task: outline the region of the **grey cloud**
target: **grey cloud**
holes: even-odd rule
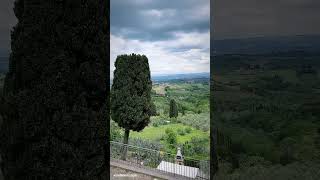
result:
[[[152,74],[164,74],[205,72],[209,72],[210,50],[209,52],[210,40],[209,30],[210,28],[210,10],[209,6],[210,0],[111,0],[111,55],[110,60],[113,65],[117,55],[122,54],[135,52],[144,54],[148,57]],[[111,78],[115,66],[111,66]],[[171,64],[171,66],[166,65]]]
[[[320,20],[320,1],[314,0],[259,0],[261,1],[253,0],[215,0],[213,3],[213,21],[211,25],[214,30],[214,38],[221,39],[221,38],[240,37],[265,36],[280,36],[284,35],[313,34],[320,34],[320,24],[318,23]]]
[[[207,10],[209,11],[209,0],[182,0],[178,1],[162,0],[137,0],[133,1],[123,0],[111,0],[111,33],[129,38],[133,38],[147,40],[158,40],[171,38],[172,36],[171,32],[182,30],[189,32],[196,30],[202,32],[209,30],[209,15],[203,14],[206,6],[208,6]],[[124,33],[124,29],[133,31],[130,33]],[[141,1],[145,1],[144,5]]]

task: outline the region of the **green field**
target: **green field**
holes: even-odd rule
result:
[[[172,124],[164,125],[157,127],[150,126],[146,127],[143,131],[139,132],[132,132],[130,136],[130,138],[138,138],[147,139],[153,141],[157,141],[161,139],[165,134],[165,130],[169,128],[174,129],[172,130],[176,131],[179,129],[184,129],[188,127],[191,127],[191,129],[192,129],[190,133],[183,135],[179,135],[177,136],[177,140],[179,144],[182,144],[189,140],[193,137],[205,137],[205,138],[209,137],[209,132],[206,132],[193,128],[191,126],[187,126],[180,123],[176,124]]]

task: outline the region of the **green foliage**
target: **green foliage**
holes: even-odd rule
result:
[[[209,113],[209,85],[202,83],[196,83],[174,82],[166,82],[166,83],[154,85],[153,89],[161,92],[165,91],[167,97],[163,96],[153,95],[152,99],[156,107],[158,115],[162,115],[162,114],[166,115],[170,114],[170,100],[173,99],[175,100],[177,107],[177,111],[183,116],[187,114],[191,114],[195,113],[196,114],[200,112],[205,113]],[[163,90],[166,89],[167,91]]]
[[[118,123],[119,126],[125,129],[137,131],[141,131],[143,128],[147,126],[150,121],[151,109],[152,109],[151,94],[151,90],[152,86],[150,76],[150,71],[147,57],[143,55],[138,55],[133,54],[129,55],[121,55],[117,57],[115,64],[114,78],[111,90],[111,116],[114,121]]]
[[[265,55],[261,56],[217,57],[216,61],[214,81],[216,89],[212,108],[213,114],[213,124],[216,128],[220,129],[222,133],[230,137],[232,143],[230,147],[223,146],[224,142],[220,142],[217,148],[219,159],[220,167],[218,179],[318,179],[315,170],[307,172],[307,168],[314,169],[320,164],[320,149],[318,145],[318,128],[320,127],[319,100],[319,89],[320,76],[316,73],[320,68],[319,57],[308,56],[296,58],[290,55],[289,57],[283,56],[281,57]],[[244,72],[243,69],[246,64],[254,65],[259,63],[259,67],[251,68]],[[296,74],[295,69],[299,69],[300,72]],[[304,162],[309,166],[303,166]],[[308,176],[309,172],[313,177]]]
[[[179,128],[178,130],[177,128],[177,133],[182,136],[184,136],[186,133],[183,128]]]
[[[158,127],[150,126],[146,127],[143,131],[139,132],[132,132],[130,136],[130,138],[140,138],[148,140],[157,141],[158,141],[166,136],[165,130],[168,129],[168,128],[173,130],[177,135],[177,142],[178,144],[182,144],[187,141],[190,141],[192,137],[201,137],[209,139],[209,132],[204,132],[200,130],[194,129],[189,133],[182,136],[177,133],[178,129],[184,129],[190,127],[179,123],[176,124],[172,124],[162,125],[156,126]],[[160,143],[167,144],[166,140]]]
[[[147,140],[139,138],[131,138],[129,142],[130,145],[138,146],[139,147],[151,149],[156,150],[160,151],[159,150],[163,149],[163,145],[161,143],[154,141]]]
[[[190,141],[185,142],[182,147],[184,155],[187,156],[194,156],[194,154],[197,154],[199,156],[208,156],[206,155],[210,152],[208,144],[209,144],[209,138],[201,137],[192,137]]]
[[[187,134],[191,133],[192,129],[189,127],[185,128],[186,135]]]
[[[208,83],[202,82],[195,82],[189,83],[183,82],[171,82],[158,83],[153,85],[154,94],[152,96],[152,101],[156,107],[157,111],[157,116],[152,116],[151,119],[150,125],[140,132],[132,132],[130,138],[138,138],[160,142],[163,145],[166,152],[176,153],[176,146],[182,147],[182,145],[187,141],[191,141],[191,138],[197,136],[203,138],[209,139],[209,87]],[[166,128],[171,128],[174,132],[171,134],[176,134],[176,143],[173,145],[167,141],[168,136],[165,132]],[[179,116],[170,118],[169,114],[170,110],[170,101],[174,99]],[[209,150],[206,154],[200,154],[200,152],[194,152],[193,154],[189,154],[191,158],[202,159],[209,159]],[[209,148],[209,143],[198,145],[204,148]],[[203,113],[197,114],[199,110]],[[158,94],[166,94],[164,96]]]
[[[163,145],[158,142],[137,138],[131,138],[129,142],[129,144],[135,146],[130,148],[129,146],[127,155],[128,159],[134,160],[134,161],[138,160],[143,162],[144,166],[148,166],[154,168],[156,168],[159,164],[161,159],[160,158],[158,153],[156,152],[161,150],[164,148]],[[114,158],[120,158],[121,152],[121,148],[118,147],[120,146],[114,146],[112,150],[113,151],[112,155],[117,156],[119,156]],[[147,148],[145,149],[157,150],[155,151],[150,151],[142,150],[138,149],[140,148]],[[136,147],[140,147],[138,148],[136,148]]]
[[[174,99],[171,99],[170,102],[170,106],[169,117],[172,118],[177,118],[178,116],[178,110],[177,105]]]
[[[150,112],[151,110],[150,115],[151,116],[155,116],[159,115],[157,112],[157,110],[155,105],[152,101],[151,105],[150,109],[151,107]]]
[[[152,126],[157,127],[162,125],[166,125],[170,122],[167,120],[166,119],[168,118],[162,115],[159,116],[156,116],[151,118],[151,122]]]
[[[275,165],[271,166],[270,164],[266,163],[260,163],[256,164],[256,162],[248,163],[247,167],[241,166],[245,164],[240,162],[240,168],[232,171],[229,163],[224,162],[219,165],[220,169],[213,179],[222,180],[232,180],[236,179],[253,180],[271,180],[269,179],[276,180],[281,180],[285,179],[296,180],[316,180],[320,178],[320,173],[318,169],[320,168],[319,164],[314,163],[310,162],[306,163],[307,162],[297,162],[289,164],[285,166],[279,165]]]
[[[174,129],[168,128],[165,130],[166,135],[166,139],[165,137],[167,143],[171,145],[176,145],[177,143],[177,134],[172,130]]]
[[[180,115],[176,120],[186,125],[192,126],[193,127],[197,129],[203,130],[204,131],[208,131],[210,127],[209,126],[210,122],[210,118],[208,113],[192,114],[189,113],[184,116],[180,117]]]
[[[119,141],[122,137],[122,131],[120,127],[111,119],[110,122],[110,140],[113,141]]]

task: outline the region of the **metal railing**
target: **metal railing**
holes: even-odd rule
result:
[[[182,157],[184,158],[183,165],[178,165],[176,162],[176,155],[157,150],[151,149],[130,145],[125,144],[118,142],[110,141],[110,155],[111,159],[114,159],[118,161],[124,161],[131,164],[136,166],[154,170],[162,173],[166,173],[175,176],[184,177],[184,179],[210,179],[210,161],[203,160],[199,160],[187,157]],[[125,160],[123,156],[125,150],[127,151],[126,155]]]

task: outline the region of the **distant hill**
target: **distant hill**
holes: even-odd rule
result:
[[[209,79],[210,77],[210,73],[206,72],[202,73],[197,73],[179,74],[167,74],[155,75],[151,77],[151,80],[154,82],[164,82],[168,81],[185,80],[198,80]],[[112,80],[110,80],[110,87],[112,84]]]
[[[298,35],[296,36],[291,36],[269,37],[259,37],[251,38],[233,39],[213,40],[213,50],[212,55],[231,54],[263,54],[284,52],[297,51],[308,53],[320,53],[320,35]]]
[[[152,77],[152,81],[156,82],[167,81],[176,80],[180,80],[197,79],[210,78],[210,74],[206,72],[204,73],[198,73],[182,74],[168,74],[160,75],[156,75]]]

